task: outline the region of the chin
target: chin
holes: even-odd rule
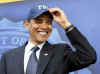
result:
[[[39,39],[38,42],[42,43],[48,40],[46,39]]]

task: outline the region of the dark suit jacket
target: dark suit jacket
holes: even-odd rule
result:
[[[77,49],[76,50],[75,52],[73,51],[72,50],[70,46],[66,44],[56,44],[52,45],[47,42],[46,43],[43,47],[41,51],[40,56],[37,72],[37,74],[67,74],[72,71],[78,70],[88,66],[91,64],[94,64],[96,61],[96,54],[94,50],[90,45],[86,39],[75,27],[73,30],[67,33],[66,33],[73,46]],[[3,54],[0,64],[0,74],[24,74],[24,53],[25,45],[23,46],[10,51]],[[47,56],[44,54],[48,53],[48,55]]]

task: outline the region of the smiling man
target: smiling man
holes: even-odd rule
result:
[[[45,41],[46,41],[52,30],[52,25],[53,17],[49,11],[47,11],[45,12],[39,16],[33,19],[28,19],[27,22],[26,20],[24,24],[25,24],[26,29],[30,30],[30,41],[35,44],[37,45]]]
[[[44,5],[40,6],[36,5],[38,6],[32,8],[27,19],[24,21],[25,27],[26,29],[30,31],[30,37],[28,42],[23,46],[10,51],[3,54],[2,58],[0,62],[0,74],[67,74],[70,72],[78,70],[89,66],[90,65],[95,63],[96,61],[96,55],[95,51],[92,47],[88,42],[86,38],[80,33],[78,29],[71,24],[68,20],[65,14],[61,9],[57,8],[49,8],[49,9]],[[53,44],[48,43],[47,39],[51,33],[52,29],[52,21],[56,21],[56,23],[60,25],[65,31],[72,45],[75,47],[76,51],[72,51],[72,48],[67,44],[62,44],[62,43],[51,45]]]

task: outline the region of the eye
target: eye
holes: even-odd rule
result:
[[[39,24],[43,23],[43,20],[41,19],[35,19],[35,23]]]

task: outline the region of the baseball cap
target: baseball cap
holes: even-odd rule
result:
[[[33,4],[35,5],[31,8],[28,16],[27,19],[35,18],[45,12],[48,11],[48,5],[46,4]]]

